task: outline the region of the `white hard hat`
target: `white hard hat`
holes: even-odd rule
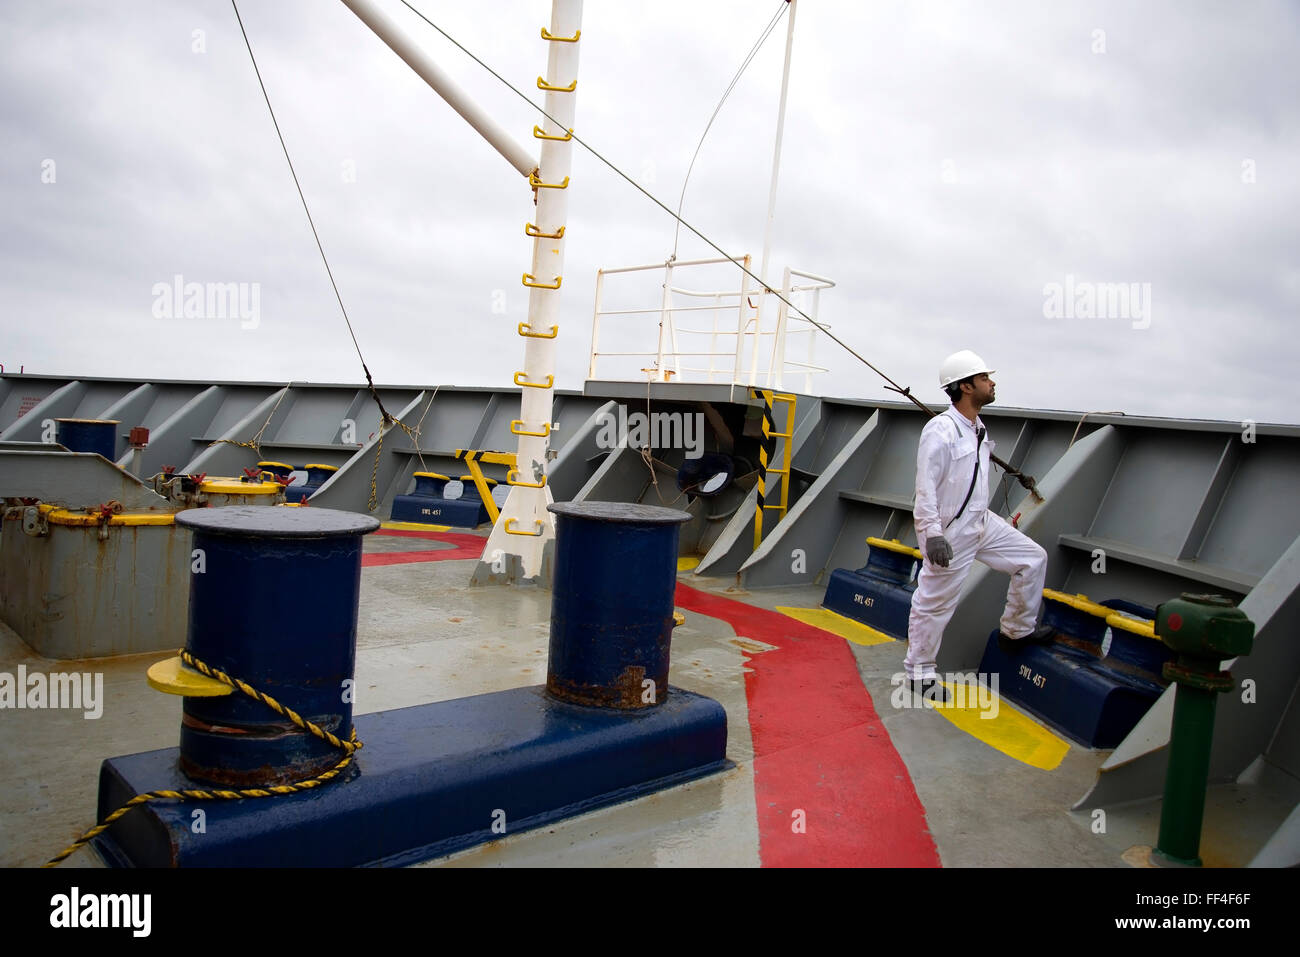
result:
[[[946,387],[952,383],[977,374],[995,372],[975,353],[968,350],[962,350],[951,355],[944,360],[941,366],[939,378],[940,387]]]

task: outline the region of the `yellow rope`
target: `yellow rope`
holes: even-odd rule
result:
[[[382,422],[379,430],[375,456],[372,468],[372,474],[370,480],[370,492],[368,502],[368,511],[373,512],[377,507],[377,472],[381,458],[384,430]],[[397,424],[401,424],[399,420],[394,420]]]
[[[377,473],[381,458],[384,429],[381,423],[370,481],[370,492],[368,502],[368,511],[372,512],[378,507],[377,490]],[[414,431],[399,419],[393,418],[392,423],[402,429],[411,439],[417,450],[419,446],[418,431]]]
[[[184,662],[207,676],[222,682],[267,705],[302,729],[324,740],[349,754],[360,749],[361,745],[343,741],[331,733],[308,721],[291,709],[282,705],[273,698],[258,691],[241,680],[232,678],[224,672],[209,666],[182,649],[179,653]]]
[[[381,458],[384,429],[381,423],[372,470],[368,503],[368,511],[373,512],[377,507],[377,473]],[[390,421],[405,432],[412,442],[423,469],[424,461],[419,446],[420,424],[414,430],[399,419],[394,417]],[[426,415],[433,398],[432,396],[425,410]],[[423,413],[419,422],[422,423],[424,418]],[[436,398],[437,388],[434,395]]]
[[[280,403],[293,383],[289,383],[279,397],[266,421],[248,443],[232,439],[219,439],[209,443],[209,447],[218,444],[228,444],[251,449],[261,458],[260,439],[269,426]],[[396,417],[389,416],[387,412],[382,412],[388,422],[401,428],[411,439],[422,467],[427,472],[419,445],[422,422],[438,392],[438,385],[426,405],[417,425],[414,430]],[[377,473],[382,455],[382,446],[385,422],[381,421],[370,483],[370,491],[367,510],[372,512],[378,507],[377,492]],[[383,407],[371,383],[370,390],[382,411]]]
[[[266,420],[249,442],[242,442],[231,439],[218,439],[208,444],[209,448],[218,444],[230,444],[240,447],[244,447],[252,449],[260,460],[262,456],[260,448],[260,441],[263,434],[269,426],[280,404],[285,396],[292,387],[292,382],[288,382],[282,390]]]
[[[344,751],[344,757],[333,767],[312,778],[286,785],[271,785],[264,788],[203,790],[199,789],[171,790],[160,789],[136,795],[42,866],[53,867],[101,834],[133,808],[154,800],[233,800],[285,795],[315,788],[332,780],[345,770],[363,744],[357,737],[355,728],[351,729],[350,739],[345,741],[302,717],[296,712],[245,683],[209,666],[182,649],[179,653],[184,662],[204,674],[230,686],[267,705],[300,728]]]

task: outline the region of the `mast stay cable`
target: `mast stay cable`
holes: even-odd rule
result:
[[[685,175],[675,218],[676,222],[673,251],[669,261],[675,261],[678,249],[681,223],[680,215],[684,204],[684,197],[693,168],[706,138],[714,122],[745,70],[774,30],[788,6],[789,0],[781,0],[778,9],[744,59],[723,94],[712,114],[699,140]]]
[[[903,387],[822,324],[797,307],[779,291],[768,286],[763,279],[738,262],[738,268],[757,283],[766,293],[773,295],[804,320],[816,328],[883,379],[888,390],[897,392],[909,400],[928,416],[932,417],[938,414],[910,392],[910,387]],[[705,243],[725,258],[736,261],[728,252],[675,212],[574,132],[570,132],[571,138],[607,167]],[[400,0],[401,3],[553,124],[558,129],[564,127],[557,120],[504,77],[430,19],[407,0]],[[1018,480],[1021,485],[1029,491],[1037,502],[1043,501],[1034,479],[994,455],[992,461]]]
[[[376,402],[382,415],[382,428],[397,421],[386,409],[375,388],[371,374],[366,364],[314,222],[273,109],[238,8],[236,0],[231,0],[234,11],[260,87],[305,212],[318,249],[359,359],[362,365],[370,393]]]

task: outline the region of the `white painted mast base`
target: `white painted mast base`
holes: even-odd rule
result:
[[[550,588],[553,578],[554,516],[545,509],[554,501],[549,487],[539,490],[513,486],[501,511],[502,517],[494,527],[481,558],[471,577],[471,584],[530,584]],[[514,528],[536,529],[541,522],[541,536],[508,535],[505,531],[505,518],[508,514],[515,522]],[[527,541],[528,545],[521,547],[519,543]]]

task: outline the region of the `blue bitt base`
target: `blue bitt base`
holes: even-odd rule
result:
[[[1091,748],[1114,748],[1123,740],[1164,690],[1160,684],[1137,675],[1107,667],[1105,663],[1087,652],[1064,644],[1032,645],[1009,654],[1002,651],[995,630],[990,635],[980,667],[982,673],[999,673],[999,693],[1050,723],[1073,739]]]
[[[477,499],[470,501],[413,495],[399,495],[394,498],[390,520],[447,525],[455,527],[474,528],[489,520],[485,506]]]
[[[301,485],[287,486],[284,491],[286,502],[293,503],[300,503],[310,498],[313,493],[319,489],[320,485],[313,485],[303,484]]]
[[[396,521],[431,524],[452,524],[444,520],[443,508],[450,503],[446,500],[429,496],[399,495],[394,498],[390,516],[390,521]]]
[[[224,801],[155,802],[133,809],[93,842],[110,866],[172,867],[181,866],[401,866],[440,855],[519,832],[732,767],[726,756],[726,713],[715,700],[674,688],[660,707],[634,712],[591,708],[561,703],[534,686],[356,717],[355,725],[364,745],[345,779],[288,796]],[[178,749],[172,748],[108,759],[100,767],[99,820],[139,792],[197,787],[177,769]],[[199,834],[194,812],[201,808],[205,820]]]
[[[907,640],[911,600],[916,584],[906,585],[866,575],[861,571],[838,569],[831,574],[822,604],[826,608],[903,641]]]
[[[1175,654],[1162,642],[1134,634],[1122,629],[1109,627],[1104,620],[1052,599],[1044,599],[1042,622],[1096,650],[1094,656],[1104,657],[1107,664],[1143,673],[1152,680],[1159,678],[1165,662],[1174,660]],[[1155,609],[1121,599],[1105,599],[1098,604],[1148,620],[1155,618]]]

